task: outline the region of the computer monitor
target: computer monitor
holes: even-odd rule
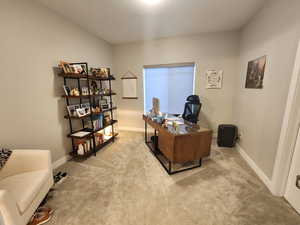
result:
[[[152,100],[152,105],[153,109],[152,107],[152,112],[156,115],[158,115],[160,112],[160,103],[159,99],[154,97]]]

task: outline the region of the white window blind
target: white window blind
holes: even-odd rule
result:
[[[193,94],[194,86],[194,65],[189,65],[185,66],[175,66],[169,67],[165,66],[157,67],[150,67],[144,68],[144,90],[145,112],[151,111],[152,107],[152,98],[155,97],[160,99],[160,111],[162,112],[174,114],[182,114],[184,109],[184,105],[187,97]]]

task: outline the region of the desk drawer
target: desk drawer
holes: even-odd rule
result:
[[[174,149],[174,144],[175,136],[164,129],[160,129],[159,131],[158,146],[159,150],[163,153],[165,157],[167,157],[169,161],[173,161]]]

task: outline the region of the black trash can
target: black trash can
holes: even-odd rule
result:
[[[223,124],[218,126],[218,132],[217,143],[219,147],[235,147],[236,143],[238,139],[238,130],[237,126],[229,124]]]

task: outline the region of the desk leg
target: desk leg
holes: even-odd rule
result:
[[[158,141],[156,143],[156,139],[157,141],[158,139],[157,136],[158,138],[157,134],[157,130],[155,128],[155,134],[154,132],[155,139],[155,151],[157,151],[158,147]]]
[[[168,169],[168,174],[172,174],[172,164],[170,160],[168,163],[169,168]]]

